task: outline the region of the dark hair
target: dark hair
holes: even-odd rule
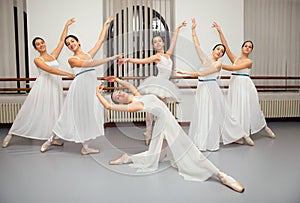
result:
[[[154,38],[159,37],[161,38],[163,42],[165,41],[163,36],[162,36],[158,34],[156,36],[155,34],[152,38],[152,45],[153,43]]]
[[[244,46],[247,42],[250,42],[252,46],[252,51],[254,47],[254,46],[253,42],[250,40],[246,40],[242,45],[243,48]]]
[[[115,101],[113,98],[113,93],[115,92],[114,90],[111,94],[111,99],[114,104],[119,104],[119,102]]]
[[[216,44],[213,48],[212,50],[215,50],[218,46],[222,46],[224,49],[224,51],[222,55],[223,57],[226,51],[226,49],[225,45],[221,44]]]
[[[69,35],[65,37],[64,42],[67,47],[66,41],[68,38],[72,38],[76,40],[78,42],[79,41],[77,37],[73,35]]]
[[[39,39],[43,41],[44,42],[45,42],[44,39],[43,39],[40,37],[35,37],[32,42],[33,47],[36,48],[35,42],[37,41],[35,40],[39,40]]]

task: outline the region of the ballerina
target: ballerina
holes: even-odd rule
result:
[[[65,38],[65,45],[75,54],[67,60],[76,74],[74,79],[70,87],[61,113],[53,129],[54,134],[60,138],[68,141],[72,141],[76,143],[82,143],[81,155],[85,155],[93,153],[99,153],[101,150],[89,147],[89,141],[103,135],[104,135],[104,127],[103,108],[98,102],[93,90],[97,83],[97,77],[95,67],[103,64],[112,60],[116,60],[122,56],[119,55],[97,60],[93,58],[100,48],[105,39],[107,27],[113,19],[111,16],[105,22],[97,42],[91,50],[86,53],[81,50],[80,42],[76,36],[70,35]],[[53,135],[41,146],[41,152],[47,151],[53,141]]]
[[[204,151],[208,150],[211,151],[215,151],[219,149],[220,141],[222,141],[224,145],[235,142],[243,138],[244,138],[249,145],[254,145],[253,141],[247,133],[242,128],[237,119],[232,116],[226,103],[225,98],[216,80],[223,64],[217,60],[224,55],[226,50],[224,44],[218,44],[214,46],[210,59],[205,56],[200,47],[200,44],[196,32],[196,21],[193,17],[192,22],[192,35],[196,50],[201,62],[203,64],[199,71],[185,71],[177,69],[177,73],[190,75],[198,77],[198,81],[196,93],[196,103],[189,130],[189,136],[200,151]]]
[[[199,181],[204,181],[213,176],[218,177],[223,184],[238,192],[243,192],[244,190],[242,185],[230,176],[222,172],[205,157],[197,148],[183,130],[165,104],[154,95],[141,95],[137,89],[133,85],[114,76],[105,78],[110,82],[117,82],[125,88],[128,88],[132,94],[129,94],[123,91],[116,91],[112,93],[112,100],[119,104],[112,104],[108,102],[102,94],[103,88],[103,84],[99,84],[96,90],[96,94],[99,100],[103,105],[107,109],[118,111],[129,112],[145,111],[155,115],[157,119],[153,128],[152,140],[147,151],[133,155],[124,154],[110,161],[111,165],[131,163],[132,167],[137,168],[138,172],[149,172],[157,170],[162,150],[163,140],[166,140],[169,148],[166,159],[170,160],[173,167],[177,168],[180,175],[186,180]]]
[[[227,55],[233,64],[232,66],[223,64],[222,68],[226,70],[233,71],[231,75],[228,92],[228,96],[229,106],[231,107],[233,115],[241,122],[242,126],[246,132],[250,134],[254,134],[258,132],[264,128],[270,138],[274,138],[276,137],[272,130],[268,126],[267,124],[259,103],[258,94],[255,86],[253,82],[249,76],[252,66],[252,61],[249,57],[253,50],[253,42],[249,40],[245,41],[242,46],[241,53],[241,57],[236,57],[231,51],[220,27],[215,21],[212,26],[214,28],[218,31],[221,42],[225,45],[227,51]]]
[[[31,90],[18,113],[7,135],[4,139],[2,145],[3,148],[7,148],[13,136],[14,135],[31,139],[46,140],[52,133],[52,129],[58,117],[63,105],[63,93],[62,80],[61,76],[66,76],[71,79],[75,76],[68,72],[59,69],[59,64],[57,60],[60,54],[64,44],[64,39],[67,35],[69,26],[75,21],[73,17],[67,21],[65,25],[58,44],[56,48],[49,55],[45,41],[45,40],[40,37],[35,37],[32,42],[33,47],[39,52],[39,57],[35,58],[34,62],[39,72],[39,74]],[[64,144],[56,140],[54,135],[52,144],[60,146]]]
[[[152,45],[156,52],[157,53],[147,58],[142,59],[128,58],[121,59],[118,64],[121,65],[127,62],[138,64],[143,64],[156,63],[157,69],[158,67],[158,72],[157,76],[153,76],[146,78],[143,82],[138,88],[138,89],[141,94],[153,94],[160,98],[166,105],[168,100],[172,100],[178,102],[180,99],[180,93],[176,85],[173,84],[169,79],[171,75],[172,71],[172,67],[173,63],[171,59],[171,56],[174,50],[180,29],[186,25],[186,21],[184,21],[178,25],[172,38],[170,46],[166,52],[164,50],[165,43],[163,38],[159,35],[154,36],[152,40]],[[146,132],[144,133],[145,137],[145,144],[149,146],[150,138],[151,140],[153,117],[150,113],[146,113]]]

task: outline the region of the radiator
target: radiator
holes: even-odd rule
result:
[[[146,113],[144,112],[120,112],[111,110],[107,110],[107,117],[106,121],[107,123],[122,122],[141,122],[145,121],[146,117]],[[169,109],[175,118],[176,118],[177,114],[177,103],[175,102],[168,102],[167,105]]]
[[[285,118],[300,117],[300,99],[260,99],[260,104],[266,118]],[[109,110],[108,109],[105,123],[122,122],[141,122],[145,121],[145,112],[132,112],[134,113],[126,112],[120,112]],[[14,120],[18,112],[22,105],[22,103],[14,103],[10,102],[8,103],[0,103],[0,123],[4,124],[9,123],[13,123]],[[176,101],[171,103],[168,103],[168,107],[174,116],[177,118],[177,105]]]
[[[0,123],[5,123],[3,124],[9,123],[13,123],[14,120],[18,112],[22,105],[22,103],[0,103]]]
[[[269,100],[260,100],[260,104],[263,112],[266,118],[281,118],[296,117],[300,117],[300,100],[298,99],[271,99],[273,100],[267,99]]]

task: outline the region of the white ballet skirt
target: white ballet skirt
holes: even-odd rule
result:
[[[156,65],[158,69],[158,73],[157,76],[151,76],[145,79],[142,84],[138,87],[138,91],[142,94],[144,95],[149,94],[153,94],[161,98],[165,98],[169,101],[180,101],[180,99],[181,95],[179,90],[176,85],[169,80],[170,77],[172,72],[172,60],[161,55],[160,58],[161,58],[160,62]]]
[[[249,76],[250,74],[250,69],[246,68],[246,69],[239,70],[234,73],[232,73],[229,85],[228,94],[228,102],[232,110],[233,115],[239,120],[246,133],[251,134],[256,133],[266,126],[265,118],[260,106],[259,101],[258,94],[255,86]]]
[[[103,107],[99,101],[96,95],[97,77],[95,69],[91,68],[80,68],[74,67],[75,78],[71,84],[60,115],[52,131],[59,137],[63,139],[68,141],[72,141],[78,143],[82,143],[89,140],[94,139],[100,136],[104,135],[104,112]]]
[[[193,109],[194,111],[190,125],[189,132],[189,136],[193,141],[200,151],[204,151],[208,150],[211,151],[215,151],[219,149],[220,142],[223,142],[224,145],[234,142],[246,135],[245,131],[242,128],[238,120],[233,117],[226,102],[225,97],[218,84],[216,80],[220,72],[216,72],[206,76],[198,78],[197,88],[195,97],[196,103]]]
[[[140,96],[134,97],[134,101],[139,101],[143,103],[144,107],[142,111],[149,112],[157,117],[153,130],[152,137],[148,151],[143,152],[138,154],[132,155],[132,159],[133,163],[129,166],[137,168],[137,172],[152,172],[158,169],[163,139],[167,139],[168,147],[167,159],[171,161],[172,166],[178,169],[179,174],[186,180],[203,181],[214,175],[216,175],[219,171],[197,148],[183,130],[165,104],[154,95],[144,95]]]
[[[9,131],[9,134],[11,134],[23,137],[41,140],[47,140],[51,136],[53,127],[55,123],[59,116],[63,103],[63,93],[62,80],[61,76],[49,73],[39,68],[38,67],[39,75],[33,85],[30,92],[27,97],[17,115],[12,126]],[[57,59],[49,62],[44,62],[49,66],[53,68],[58,68],[58,64]]]

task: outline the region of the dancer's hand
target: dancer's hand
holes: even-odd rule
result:
[[[111,15],[105,22],[104,24],[107,25],[109,25],[114,19]]]
[[[214,28],[218,31],[220,32],[221,31],[221,27],[215,22],[213,22],[212,27],[213,28]]]
[[[109,82],[115,82],[118,78],[115,76],[110,76],[103,78]]]
[[[74,79],[74,74],[68,73],[67,76],[68,78],[73,79]]]
[[[176,73],[182,74],[186,74],[186,71],[179,69],[175,69]]]
[[[178,25],[177,29],[181,29],[183,27],[187,25],[187,23],[188,22],[184,21]]]
[[[196,19],[194,18],[192,18],[192,29],[195,29],[197,24],[196,23]]]
[[[75,18],[72,18],[67,21],[65,26],[67,26],[67,27],[71,25],[71,24],[75,22]]]
[[[97,95],[101,95],[102,91],[103,91],[104,85],[105,84],[101,83],[97,85],[96,92]]]
[[[123,55],[121,54],[116,55],[112,56],[112,60],[118,60],[122,59]]]
[[[124,64],[125,63],[129,62],[129,58],[121,58],[120,60],[119,58],[118,65],[119,66],[120,66]]]

